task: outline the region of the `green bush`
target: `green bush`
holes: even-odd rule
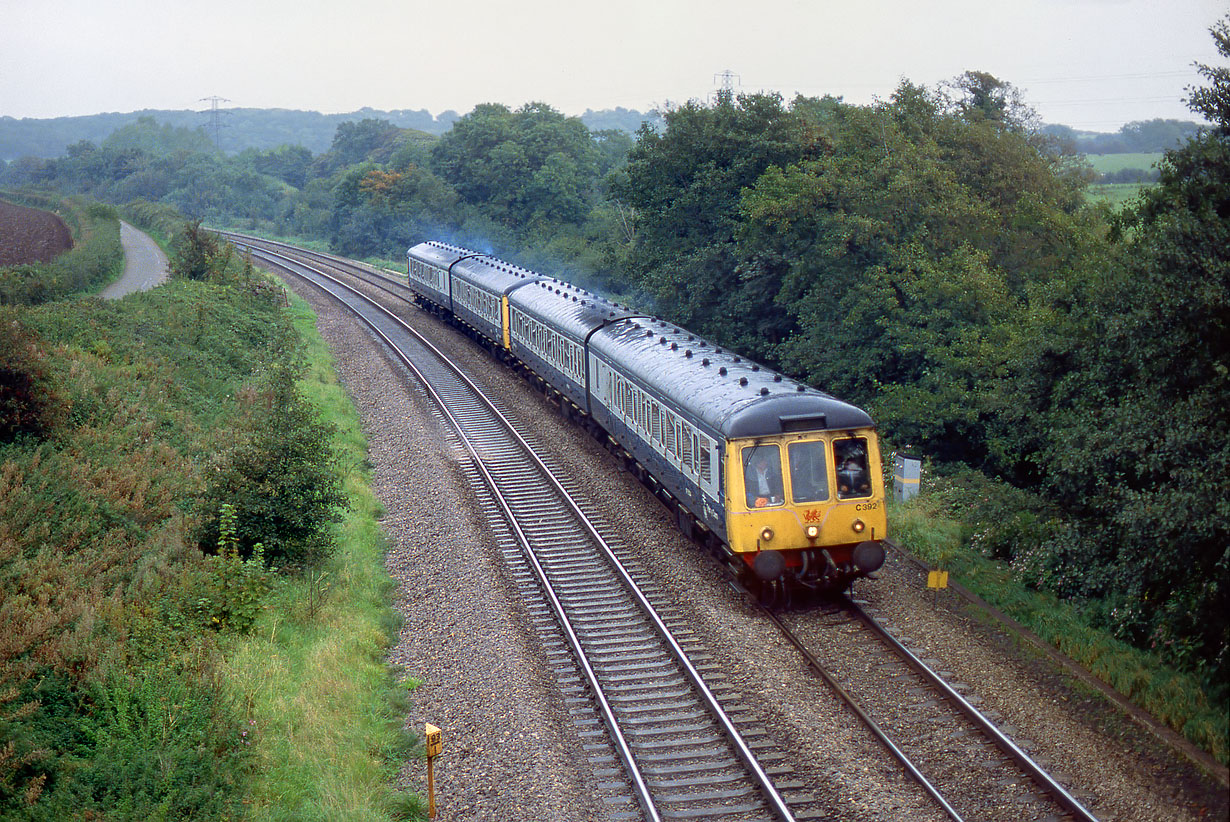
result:
[[[163,600],[164,619],[175,628],[189,631],[213,630],[247,634],[267,607],[269,595],[276,585],[276,569],[266,566],[263,546],[257,542],[247,559],[239,555],[239,542],[236,532],[237,520],[233,506],[224,503],[220,515],[220,536],[216,553],[203,557],[200,565],[190,565],[181,582]]]
[[[240,396],[242,418],[234,447],[224,454],[203,499],[232,506],[235,513],[240,555],[250,556],[256,544],[262,544],[269,560],[300,567],[316,565],[331,549],[330,525],[340,521],[346,499],[337,469],[337,456],[331,444],[334,427],[318,419],[316,410],[304,399],[295,382],[303,367],[301,363],[288,364],[289,354],[272,358],[258,385],[244,390]],[[221,512],[206,511],[200,540],[205,547],[217,544],[221,536]],[[289,353],[295,344],[293,330],[285,328],[278,344]]]
[[[133,672],[109,672],[102,682],[89,685],[80,697],[93,706],[90,713],[78,719],[80,744],[59,762],[61,777],[50,784],[44,801],[29,809],[30,820],[57,820],[73,818],[152,820],[239,818],[243,814],[244,776],[252,757],[251,745],[257,731],[219,688],[219,682],[207,676],[185,676],[177,671],[167,671],[152,664]]]

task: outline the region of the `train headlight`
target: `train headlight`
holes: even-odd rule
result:
[[[768,542],[773,539],[774,533],[772,529],[766,526],[760,533],[760,537],[763,542]]]
[[[858,533],[862,533],[865,529],[865,523],[860,519],[856,519],[852,524],[852,528],[854,532]]]
[[[812,539],[816,539],[819,535],[820,530],[818,525],[810,525],[806,527],[805,532],[807,538]]]

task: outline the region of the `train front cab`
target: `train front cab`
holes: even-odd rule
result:
[[[759,590],[763,601],[778,602],[798,591],[838,591],[856,578],[872,573],[884,563],[884,552],[880,542],[886,535],[886,517],[879,445],[873,429],[859,429],[848,431],[812,431],[728,441],[726,451],[728,540],[731,549],[749,571],[746,575]]]

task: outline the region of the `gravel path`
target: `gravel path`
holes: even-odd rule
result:
[[[125,269],[120,279],[108,285],[99,295],[104,299],[116,299],[137,291],[146,291],[166,281],[169,274],[167,256],[152,238],[125,222],[121,221],[121,242],[125,256]]]
[[[375,468],[375,490],[388,511],[384,526],[392,544],[387,565],[400,584],[396,602],[406,624],[390,658],[425,683],[415,693],[411,727],[430,722],[444,729],[444,751],[436,771],[441,820],[584,820],[611,818],[598,796],[595,776],[547,662],[457,463],[459,458],[424,398],[344,312],[302,289],[320,315],[319,328],[334,349],[338,371],[363,419]],[[588,481],[595,503],[611,521],[623,524],[622,536],[691,613],[698,634],[722,638],[713,651],[759,711],[767,730],[795,754],[795,767],[824,782],[816,788],[832,798],[842,818],[864,820],[940,820],[940,814],[803,666],[716,566],[676,532],[663,508],[578,427],[561,419],[542,399],[487,355],[418,311],[406,309],[405,318],[448,350],[455,350],[473,378],[490,387],[500,402],[536,420],[541,446]],[[963,680],[1037,756],[1071,781],[1093,812],[1106,820],[1190,820],[1227,818],[1227,796],[1129,722],[951,600],[934,609],[914,570],[893,559],[877,582],[860,581],[857,592],[896,625],[907,629],[921,651]],[[411,761],[401,776],[403,783],[424,791],[425,765]]]

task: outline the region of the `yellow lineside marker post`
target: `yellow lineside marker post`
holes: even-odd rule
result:
[[[427,775],[429,800],[428,817],[432,819],[436,818],[436,807],[434,785],[434,760],[442,751],[442,730],[428,722],[425,727],[425,741],[427,761]]]
[[[946,589],[948,586],[948,571],[930,570],[928,573],[927,587],[934,590],[933,607],[938,606],[938,594],[940,589]]]

